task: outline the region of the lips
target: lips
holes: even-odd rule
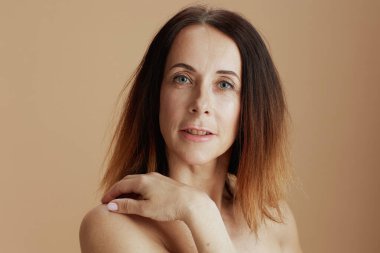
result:
[[[186,125],[180,128],[180,131],[182,131],[195,136],[200,136],[213,135],[217,134],[214,131],[209,128],[206,127],[189,124],[190,125]]]
[[[184,139],[193,143],[203,143],[211,141],[215,138],[215,133],[208,129],[203,127],[187,126],[180,130],[181,135]]]
[[[186,129],[182,130],[190,134],[195,135],[202,136],[209,135],[213,134],[211,132],[207,131],[192,129]]]

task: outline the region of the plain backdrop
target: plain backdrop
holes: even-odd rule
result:
[[[102,162],[109,142],[117,110],[118,94],[141,59],[152,37],[165,22],[182,7],[195,2],[189,1],[144,1],[46,0],[22,1],[0,0],[0,252],[26,252],[30,253],[53,252],[80,252],[78,236],[79,225],[86,212],[100,203],[97,188],[103,172]],[[380,162],[380,104],[379,1],[323,0],[252,0],[248,1],[215,1],[201,2],[239,12],[255,25],[265,39],[282,78],[292,119],[291,139],[293,164],[301,182],[292,192],[290,202],[298,224],[301,243],[305,253],[335,253],[380,252],[379,228]]]

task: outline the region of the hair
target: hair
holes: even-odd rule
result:
[[[261,223],[267,218],[276,222],[283,222],[280,206],[280,201],[285,197],[291,176],[287,161],[287,108],[279,76],[264,42],[253,25],[240,15],[231,11],[220,9],[211,9],[205,6],[190,6],[180,11],[167,22],[155,36],[138,67],[128,83],[130,89],[123,106],[122,111],[107,153],[108,163],[106,172],[100,186],[106,191],[115,183],[127,175],[141,173],[158,172],[164,175],[168,175],[168,167],[165,149],[165,143],[161,134],[159,124],[159,104],[161,83],[163,78],[164,68],[169,51],[176,36],[183,28],[192,25],[208,25],[222,32],[234,40],[239,49],[242,61],[242,82],[239,130],[236,139],[231,148],[231,155],[228,173],[236,176],[236,185],[233,195],[235,203],[239,204],[249,227],[256,233]]]

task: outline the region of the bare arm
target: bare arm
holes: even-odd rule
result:
[[[151,174],[129,176],[115,184],[103,198],[101,202],[106,203],[113,204],[116,209],[111,211],[126,214],[135,214],[152,219],[160,221],[168,221],[181,220],[187,225],[191,232],[199,253],[236,253],[234,247],[225,227],[220,213],[214,202],[204,193],[193,188],[156,173],[149,173]],[[139,199],[124,198],[125,199],[114,199],[118,196],[129,193],[135,193],[141,196]]]
[[[222,253],[232,253],[236,252],[234,248],[233,244],[228,234],[221,216],[219,210],[213,201],[207,197],[204,201],[200,200],[199,205],[194,205],[189,208],[188,215],[184,219],[191,232],[199,253],[211,253],[215,252]]]
[[[152,252],[166,252],[156,239],[151,237],[135,224],[129,216],[108,212],[106,205],[99,205],[90,211],[84,218],[81,224],[79,236],[80,238],[81,253],[126,253],[131,252],[135,253]]]

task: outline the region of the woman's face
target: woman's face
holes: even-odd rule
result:
[[[160,110],[159,117],[160,129],[166,144],[169,159],[178,160],[190,165],[203,165],[213,161],[227,152],[234,141],[237,133],[240,108],[241,75],[241,59],[238,48],[234,41],[216,29],[207,25],[191,25],[180,31],[173,43],[166,62],[164,75],[161,88],[160,99]]]

